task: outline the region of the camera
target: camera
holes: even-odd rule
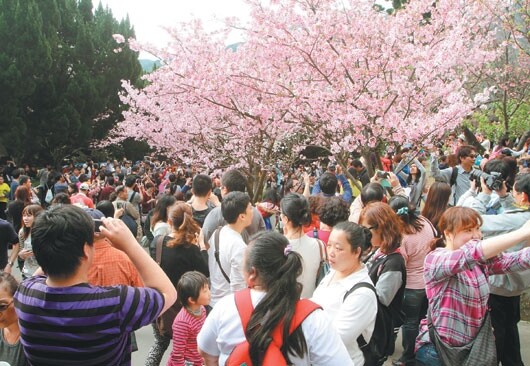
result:
[[[94,232],[95,231],[97,233],[101,232],[100,228],[102,224],[102,221],[99,219],[93,219],[95,228]]]
[[[470,172],[469,180],[474,180],[480,184],[480,178],[483,178],[487,187],[491,190],[499,190],[502,188],[503,180],[501,173],[497,172],[486,173],[480,170],[475,169]]]
[[[389,177],[389,173],[385,171],[378,170],[376,173],[377,174],[377,178],[382,179],[387,179]]]

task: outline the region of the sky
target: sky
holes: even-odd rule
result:
[[[160,26],[170,26],[175,25],[183,21],[188,21],[198,17],[203,20],[206,29],[213,29],[218,28],[220,24],[219,20],[229,16],[236,16],[242,19],[248,19],[248,9],[243,0],[132,0],[92,0],[95,9],[101,1],[105,7],[108,5],[116,19],[121,20],[128,14],[131,22],[135,29],[137,39],[141,42],[148,42],[160,47],[166,45],[169,38],[166,33]]]

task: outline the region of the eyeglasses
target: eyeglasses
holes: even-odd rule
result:
[[[0,304],[0,313],[6,310],[10,307],[14,300],[10,300],[12,301],[6,304]]]

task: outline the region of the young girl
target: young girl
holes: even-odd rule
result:
[[[19,232],[19,241],[21,249],[18,255],[20,259],[24,261],[24,264],[22,270],[22,276],[24,280],[32,276],[35,271],[39,268],[39,266],[33,254],[31,242],[31,235],[30,231],[35,219],[44,209],[39,205],[33,204],[25,207],[22,213],[22,226]]]
[[[178,301],[182,304],[182,308],[174,320],[172,328],[173,332],[173,347],[167,366],[203,366],[203,358],[198,354],[197,340],[197,336],[203,325],[206,318],[206,311],[205,306],[209,305],[210,301],[210,291],[207,278],[201,273],[197,271],[191,271],[185,273],[180,279],[177,286]]]

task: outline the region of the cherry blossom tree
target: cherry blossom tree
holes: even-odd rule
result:
[[[211,167],[239,166],[248,174],[254,195],[260,192],[265,177],[261,172],[279,160],[289,158],[306,145],[317,145],[329,150],[344,168],[350,151],[357,150],[366,153],[383,142],[400,144],[406,141],[423,141],[441,136],[444,132],[457,126],[475,105],[464,87],[470,75],[480,74],[482,68],[497,56],[491,45],[495,29],[487,10],[499,6],[496,0],[435,2],[420,0],[412,1],[391,15],[374,10],[372,3],[364,1],[306,0],[269,1],[249,0],[251,19],[247,25],[235,19],[227,19],[227,29],[212,33],[205,32],[199,20],[170,31],[173,41],[166,50],[158,50],[129,41],[130,46],[143,48],[164,59],[164,65],[146,77],[149,86],[139,90],[126,83],[122,100],[130,106],[109,142],[128,137],[148,140],[151,146],[168,151],[184,160],[200,161]],[[228,32],[234,28],[244,32],[245,41],[232,47],[226,47]]]

